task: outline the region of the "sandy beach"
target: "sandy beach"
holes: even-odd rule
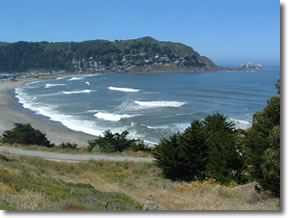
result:
[[[9,90],[13,90],[17,87],[21,87],[27,82],[32,81],[37,79],[22,79],[18,81],[1,81],[0,84],[0,135],[6,130],[13,128],[13,123],[30,123],[34,128],[38,129],[44,133],[46,133],[47,137],[52,143],[59,144],[63,142],[72,142],[76,143],[80,146],[86,146],[89,139],[93,138],[93,136],[86,135],[82,133],[71,130],[65,127],[57,127],[49,124],[44,121],[40,120],[21,111],[17,110],[15,106],[13,106],[13,97],[9,94]]]

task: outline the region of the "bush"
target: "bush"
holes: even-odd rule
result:
[[[234,129],[234,123],[227,121],[227,117],[224,116],[218,113],[206,117],[204,121],[205,141],[207,145],[208,149],[208,153],[207,174],[223,184],[228,184],[234,181],[239,182],[241,175],[243,167],[239,151],[237,149],[236,143],[237,135]]]
[[[271,191],[272,194],[277,197],[280,197],[280,149],[275,149],[269,148],[265,150],[263,157],[263,161],[261,165],[260,164],[260,169],[262,173],[261,176],[257,177],[256,179],[260,186],[261,187],[257,186],[259,190],[266,190]]]
[[[65,143],[61,143],[59,146],[60,148],[65,149],[73,149],[73,150],[77,149],[78,145],[74,143],[71,143],[67,142]]]
[[[39,131],[40,130],[34,129],[30,124],[26,123],[28,124],[14,123],[15,127],[13,129],[5,131],[2,136],[2,140],[4,143],[8,143],[13,144],[15,143],[27,145],[36,145],[49,147],[53,147],[53,144],[50,143],[46,137],[46,135]]]
[[[254,114],[252,127],[247,131],[247,135],[245,139],[245,145],[247,149],[247,163],[249,166],[249,171],[252,177],[259,183],[258,190],[266,190],[271,191],[273,195],[279,197],[280,195],[280,96],[273,96],[268,102],[265,108],[261,111]],[[278,94],[280,94],[280,82],[279,80],[276,86],[278,89]]]
[[[175,134],[171,136],[167,139],[161,139],[160,145],[157,145],[153,153],[156,160],[156,164],[162,169],[165,176],[173,180],[191,180],[195,178],[199,178],[200,179],[204,178],[204,173],[206,166],[208,158],[207,151],[208,150],[206,145],[204,142],[203,127],[202,123],[198,121],[194,121],[189,128],[187,128],[183,134]]]
[[[104,137],[100,136],[96,139],[90,140],[88,142],[88,151],[90,152],[94,151],[105,152],[121,152],[125,150],[126,151],[144,151],[149,150],[147,146],[144,145],[142,141],[134,139],[127,139],[127,137],[129,133],[128,131],[125,131],[121,133],[117,133],[113,134],[110,130],[108,130],[104,132]]]
[[[233,123],[227,121],[227,118],[220,114],[216,113],[216,114],[209,116],[203,121],[197,121],[192,122],[190,127],[185,130],[182,134],[178,133],[171,136],[167,139],[162,139],[160,143],[156,147],[152,155],[156,158],[156,163],[163,171],[164,175],[168,178],[175,180],[184,180],[203,179],[208,176],[214,178],[219,182],[227,184],[233,181],[239,182],[243,164],[240,157],[240,153],[237,149],[236,144],[236,133],[233,128]]]

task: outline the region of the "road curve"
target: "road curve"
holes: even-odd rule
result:
[[[51,160],[72,161],[78,161],[99,160],[120,161],[130,161],[134,162],[145,161],[153,161],[154,159],[155,158],[141,157],[121,156],[110,156],[106,154],[68,154],[64,153],[48,152],[43,151],[27,150],[22,149],[18,148],[14,148],[5,146],[0,146],[0,152],[7,152],[11,154],[35,157],[39,157],[45,159]]]

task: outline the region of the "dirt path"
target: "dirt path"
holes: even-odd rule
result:
[[[30,156],[34,157],[38,157],[50,160],[54,160],[73,161],[81,161],[96,160],[100,160],[121,161],[130,161],[134,162],[143,161],[150,161],[154,160],[153,158],[143,157],[120,156],[110,156],[106,154],[69,154],[52,152],[38,151],[30,150],[26,150],[18,148],[14,148],[5,146],[0,146],[0,152],[6,152],[17,155]]]

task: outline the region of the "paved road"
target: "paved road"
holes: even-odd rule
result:
[[[78,161],[97,160],[101,160],[122,161],[130,161],[134,162],[143,161],[150,161],[154,160],[153,158],[143,157],[120,156],[109,156],[105,154],[68,154],[64,153],[48,152],[42,151],[26,150],[18,148],[14,148],[5,146],[0,146],[0,152],[6,152],[17,155],[30,156],[34,157],[38,157],[50,160],[74,161]]]

